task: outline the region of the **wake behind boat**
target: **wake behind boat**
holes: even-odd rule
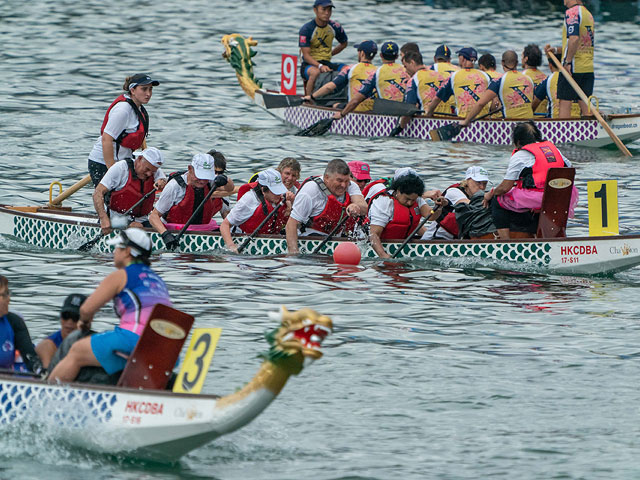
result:
[[[501,240],[414,240],[406,244],[396,258],[409,259],[455,260],[515,268],[532,268],[547,272],[592,275],[609,274],[640,265],[640,235],[618,235],[599,237],[566,237],[549,239],[537,238]],[[0,234],[7,235],[33,246],[52,249],[76,249],[86,241],[99,235],[101,231],[96,216],[42,207],[16,207],[0,204]],[[182,238],[177,251],[187,253],[204,253],[224,250],[224,242],[219,232],[187,232]],[[287,254],[286,238],[281,235],[258,235],[244,252],[250,255],[264,256]],[[324,241],[322,236],[299,237],[300,252],[312,252]],[[349,239],[336,238],[327,242],[318,253],[331,255],[339,244]],[[154,250],[164,250],[164,241],[156,232],[149,230]],[[106,244],[114,233],[97,241],[94,248],[102,252],[108,252],[113,248]],[[384,247],[390,254],[394,254],[403,241],[384,241]],[[361,247],[363,258],[377,258],[376,252],[367,244]]]
[[[279,108],[267,108],[267,103],[274,95],[286,98],[277,91],[264,88],[253,72],[253,57],[257,53],[250,48],[258,44],[250,37],[246,38],[237,34],[223,36],[222,43],[225,48],[224,56],[235,70],[240,85],[251,101],[271,114],[285,122],[301,129],[305,129],[321,120],[330,118],[339,110],[331,108],[299,102],[282,101]],[[595,117],[584,117],[579,119],[567,120],[536,118],[535,122],[544,137],[555,144],[572,144],[593,147],[605,147],[615,143]],[[352,112],[344,118],[332,123],[330,132],[334,134],[367,137],[388,137],[397,124],[397,116],[365,112]],[[511,145],[511,134],[514,126],[523,120],[497,119],[485,119],[474,122],[455,137],[455,141],[499,145]],[[429,132],[462,119],[457,117],[437,118],[430,118],[420,115],[416,115],[410,125],[399,134],[400,137],[431,140]],[[627,144],[640,138],[640,114],[609,114],[606,119],[611,128],[620,139]]]

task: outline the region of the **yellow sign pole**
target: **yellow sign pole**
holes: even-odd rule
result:
[[[222,328],[199,328],[193,330],[191,340],[181,369],[177,377],[173,388],[173,392],[180,393],[187,393],[196,394],[200,393],[202,388],[219,339],[221,334]]]
[[[587,181],[589,224],[589,236],[610,236],[619,234],[618,211],[618,188],[616,179],[606,181]]]

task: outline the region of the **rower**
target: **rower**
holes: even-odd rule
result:
[[[42,364],[35,350],[27,327],[23,319],[20,315],[9,311],[10,299],[9,280],[4,276],[0,274],[0,368],[5,369],[13,369],[16,356],[16,350],[18,350],[28,369],[33,372],[38,373],[42,372]]]
[[[352,161],[347,164],[349,167],[351,174],[351,179],[357,184],[361,192],[371,180],[370,171],[370,167],[366,162],[358,161]]]
[[[300,71],[302,78],[306,81],[305,90],[306,95],[311,95],[314,89],[315,82],[320,73],[341,70],[344,65],[331,62],[332,58],[346,48],[348,44],[348,38],[342,26],[337,22],[330,20],[334,6],[331,0],[315,0],[313,8],[315,14],[315,18],[301,27],[299,34],[299,45],[303,59],[301,64]],[[334,38],[338,41],[338,45],[332,49]]]
[[[480,70],[473,68],[477,57],[477,51],[471,47],[465,47],[457,52],[461,69],[457,71],[452,72],[451,75],[438,91],[436,98],[430,103],[425,115],[431,117],[441,102],[448,102],[452,97],[455,101],[455,113],[461,117],[465,117],[468,113],[478,101],[481,95],[487,88],[490,82],[489,76]]]
[[[532,80],[534,87],[534,93],[537,88],[548,76],[538,68],[542,65],[542,53],[538,45],[534,44],[529,44],[524,49],[522,53],[522,63],[523,73],[528,76]],[[533,109],[535,114],[545,115],[547,111],[547,103],[544,101],[538,105],[538,107]]]
[[[439,89],[446,79],[443,75],[434,70],[430,70],[424,65],[422,55],[418,52],[407,52],[404,57],[402,62],[409,77],[408,88],[404,101],[409,104],[416,105],[420,110],[424,111],[436,96]],[[442,103],[436,108],[435,113],[440,113],[451,114],[452,112],[450,108],[446,103]],[[400,128],[404,129],[413,118],[409,116],[403,116],[400,121]]]
[[[422,197],[425,187],[421,178],[413,173],[409,173],[398,178],[393,181],[390,188],[377,193],[369,200],[370,240],[372,248],[382,258],[391,258],[382,245],[381,240],[405,240],[418,226],[422,217],[429,217],[433,212],[431,208]]]
[[[479,166],[472,166],[467,169],[463,180],[458,183],[455,183],[446,188],[443,193],[443,198],[440,202],[443,206],[442,214],[435,221],[428,224],[426,231],[422,238],[425,240],[442,239],[449,240],[458,238],[462,238],[457,220],[456,210],[463,205],[470,205],[472,197],[478,193],[483,196],[489,181],[489,177],[487,171],[483,168]],[[473,229],[475,236],[480,236],[495,231],[495,228],[489,227],[479,235],[477,229]],[[491,221],[490,212],[485,208],[486,213],[476,210],[476,217],[488,216]],[[479,205],[482,209],[482,198],[479,198]]]
[[[340,73],[334,80],[327,83],[311,94],[302,98],[307,101],[316,100],[328,94],[341,89],[347,86],[347,103],[352,99],[362,86],[364,82],[372,77],[376,71],[376,67],[371,63],[377,52],[377,44],[371,40],[366,40],[356,45],[358,56],[358,63],[342,69]],[[373,107],[373,99],[369,99],[364,101],[356,107],[355,111],[370,111]],[[334,108],[344,108],[344,104],[335,104]]]
[[[418,175],[418,173],[413,169],[409,167],[402,167],[395,170],[393,177],[383,177],[367,184],[363,190],[363,194],[365,197],[365,201],[368,203],[373,196],[382,191],[391,187],[392,182],[405,175]],[[422,195],[422,199],[429,199],[435,200],[443,195],[439,190],[435,189],[426,191]]]
[[[281,205],[271,219],[256,232],[256,230],[286,195],[289,202],[293,202],[295,197],[293,193],[287,190],[278,171],[274,169],[268,169],[259,173],[256,181],[249,184],[251,190],[241,197],[221,224],[220,231],[228,249],[236,253],[238,249],[231,235],[231,228],[238,229],[247,234],[279,234],[284,230],[291,210],[285,205]]]
[[[478,60],[478,68],[489,76],[491,80],[499,79],[503,75],[496,71],[496,60],[494,56],[489,53],[484,53]]]
[[[298,254],[298,245],[297,241],[300,234],[307,235],[315,234],[328,235],[346,215],[350,217],[363,216],[367,211],[367,205],[357,184],[350,179],[350,170],[347,164],[341,159],[333,159],[327,165],[323,177],[313,176],[305,180],[295,199],[290,217],[286,226],[286,236],[289,254]],[[349,226],[345,226],[343,230],[348,230]]]
[[[162,154],[156,147],[150,147],[143,151],[135,160],[127,159],[117,163],[109,169],[95,189],[93,195],[93,202],[95,210],[98,215],[103,234],[109,234],[112,230],[112,222],[118,225],[127,224],[132,220],[131,225],[135,227],[149,226],[148,221],[148,215],[153,208],[154,196],[150,195],[126,216],[122,215],[141,200],[147,194],[153,190],[163,188],[166,183],[166,177],[160,167],[164,162]],[[104,207],[108,193],[109,215]]]
[[[80,317],[80,307],[87,297],[85,295],[75,293],[67,296],[64,301],[59,316],[61,329],[49,335],[37,344],[35,350],[42,362],[44,368],[48,368],[51,361],[61,343],[71,333],[77,329],[77,323]]]
[[[341,111],[334,114],[334,119],[339,120],[357,108],[361,103],[375,95],[379,98],[401,102],[404,98],[406,84],[408,76],[401,64],[396,63],[399,53],[399,48],[397,44],[389,41],[382,44],[380,51],[380,55],[383,65],[377,69],[373,76],[364,82],[362,86],[352,97],[348,103]]]
[[[149,116],[144,106],[149,102],[152,95],[153,86],[158,86],[159,82],[146,74],[136,74],[126,78],[123,87],[125,93],[116,98],[108,108],[103,121],[100,134],[89,155],[88,169],[95,188],[97,187],[104,175],[117,161],[132,157],[132,151],[142,147],[149,128]]]
[[[513,141],[515,149],[510,159],[504,179],[496,188],[492,188],[484,197],[484,204],[492,209],[493,220],[498,232],[499,238],[507,239],[512,237],[512,230],[532,236],[537,232],[539,215],[548,169],[555,167],[570,167],[571,163],[550,141],[543,141],[540,131],[533,121],[529,121],[517,124],[513,132]],[[574,183],[572,192],[569,210],[569,217],[573,217],[575,206],[578,201],[578,193]]]
[[[554,62],[553,62],[547,54],[548,65],[552,73],[537,86],[534,90],[534,98],[532,104],[534,111],[538,112],[538,105],[544,103],[547,105],[546,116],[549,118],[559,118],[559,109],[558,86],[559,77],[561,76]],[[580,118],[581,112],[578,102],[572,102],[571,107],[571,118]],[[560,48],[552,52],[559,57],[561,54]]]
[[[215,159],[209,154],[201,153],[194,155],[187,171],[181,175],[174,176],[162,192],[149,218],[151,225],[162,237],[167,249],[174,249],[177,245],[177,239],[168,229],[166,224],[184,225],[191,217],[207,196],[211,188],[224,186],[224,192],[231,193],[234,188],[233,182],[228,180],[221,169],[215,169]],[[214,198],[213,193],[192,223],[193,225],[210,226],[213,216],[223,208],[222,197]]]
[[[434,70],[440,73],[448,79],[453,72],[460,70],[460,67],[456,66],[451,63],[451,49],[447,45],[443,44],[436,48],[435,54],[433,58],[434,62],[430,67],[431,70]]]
[[[499,79],[492,81],[487,90],[482,94],[477,102],[470,110],[464,120],[459,123],[463,127],[467,127],[480,112],[487,108],[485,106],[496,99],[500,100],[503,118],[525,119],[533,117],[532,103],[533,99],[533,83],[529,77],[517,71],[518,61],[517,54],[511,49],[502,54],[502,66],[505,73]]]
[[[145,231],[137,228],[129,228],[107,242],[115,247],[113,254],[114,264],[117,269],[106,277],[80,307],[79,329],[88,330],[96,313],[109,301],[113,300],[116,313],[120,319],[119,325],[114,330],[82,338],[74,343],[69,352],[54,368],[49,376],[49,382],[72,382],[76,377],[83,366],[100,366],[110,375],[123,370],[126,360],[114,352],[122,352],[127,355],[132,352],[148,320],[151,312],[156,304],[173,305],[163,279],[150,268],[150,257],[152,250],[151,239]]]

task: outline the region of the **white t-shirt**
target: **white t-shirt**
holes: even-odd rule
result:
[[[238,227],[251,218],[256,210],[261,204],[255,192],[252,190],[243,195],[240,200],[238,200],[226,218],[233,227]],[[275,208],[276,204],[271,203],[271,206]],[[285,207],[279,207],[282,209]]]
[[[290,216],[302,224],[305,224],[312,217],[319,215],[325,209],[327,202],[327,197],[314,180],[310,180],[300,189],[295,198]],[[350,181],[347,191],[351,198],[356,195],[362,196],[362,193],[356,182]],[[320,232],[310,228],[307,228],[303,235],[316,234],[327,235],[323,232]],[[345,197],[343,196],[337,199],[342,202]]]
[[[366,195],[365,200],[366,201],[368,202],[370,198],[371,198],[376,194],[381,191],[385,190],[387,188],[385,184],[386,183],[379,183],[372,185]]]
[[[504,179],[505,180],[511,180],[516,181],[520,178],[520,174],[524,168],[531,167],[535,164],[535,157],[532,153],[525,150],[519,150],[511,156]],[[559,167],[567,166],[568,167],[572,167],[570,162],[561,152],[561,155],[566,165],[559,165]]]
[[[138,117],[130,104],[124,101],[118,103],[110,110],[107,123],[105,127],[104,131],[115,139],[120,135],[123,130],[129,133],[133,133],[138,129],[139,123]],[[89,155],[89,159],[97,163],[105,164],[103,155],[102,142],[102,136],[99,136],[93,147]],[[132,150],[126,147],[120,146],[116,161],[132,157]],[[114,140],[113,144],[114,154],[116,156],[116,144]],[[130,98],[126,94],[125,97]]]
[[[440,239],[444,239],[451,240],[455,237],[442,227],[438,228],[439,224],[435,221],[428,222],[426,231],[422,238],[423,240]],[[459,188],[453,187],[447,190],[444,196],[451,204],[452,206],[457,204],[460,200],[468,198],[466,196]]]
[[[182,187],[177,181],[174,180],[167,183],[156,203],[154,208],[162,215],[166,214],[172,206],[179,204],[183,199],[186,193],[186,187]],[[227,202],[223,198],[223,205],[220,213],[228,212],[230,208]],[[182,175],[185,185],[187,182],[187,173],[186,172]],[[215,177],[209,183],[209,185],[212,189]]]
[[[393,219],[394,213],[394,203],[391,197],[384,195],[379,195],[371,204],[369,211],[369,218],[372,226],[373,225],[384,227]],[[419,208],[422,208],[426,203],[424,199],[418,196],[417,202]]]

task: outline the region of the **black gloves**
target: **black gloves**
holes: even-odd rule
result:
[[[166,231],[162,234],[162,238],[168,250],[173,250],[177,248],[179,243],[179,239],[174,236],[170,231]]]
[[[214,180],[214,184],[215,188],[218,188],[226,185],[228,181],[226,175],[222,174],[216,176]]]

